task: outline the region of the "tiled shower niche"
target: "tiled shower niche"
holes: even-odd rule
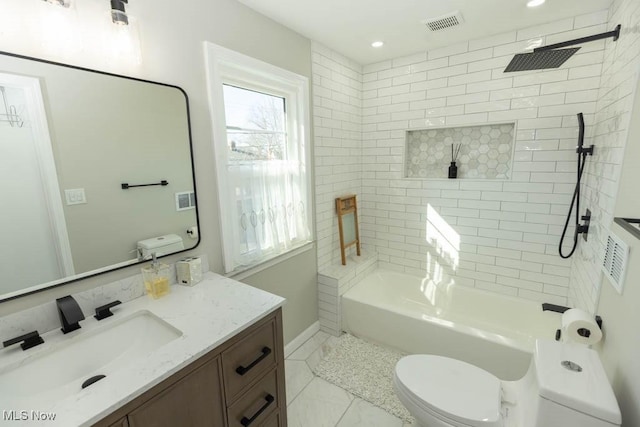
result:
[[[444,128],[436,128],[407,131],[406,140],[406,158],[405,168],[407,178],[447,178],[452,155],[451,150],[452,144],[462,144],[456,162],[458,168],[457,179],[506,179],[510,177],[514,141],[515,123],[503,123],[486,125]]]

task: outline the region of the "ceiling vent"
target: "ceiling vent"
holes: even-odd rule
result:
[[[465,22],[460,11],[456,11],[451,13],[434,18],[429,19],[422,21],[430,31],[438,31],[443,30],[460,25]]]
[[[604,259],[602,268],[605,274],[609,279],[618,293],[622,294],[622,290],[624,282],[625,274],[629,253],[629,246],[615,235],[611,233],[608,237],[606,247],[604,253]]]

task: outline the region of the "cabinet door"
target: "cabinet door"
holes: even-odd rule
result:
[[[280,415],[279,411],[277,411],[272,414],[272,416],[268,418],[265,422],[262,427],[281,427],[280,419]]]
[[[124,417],[109,426],[110,427],[129,427],[128,421],[126,417]]]
[[[224,425],[224,416],[223,399],[219,371],[219,357],[205,364],[128,414],[129,427],[204,427],[208,426],[217,427]]]

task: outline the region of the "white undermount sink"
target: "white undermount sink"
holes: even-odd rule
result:
[[[182,332],[148,311],[142,310],[121,319],[113,317],[99,323],[90,329],[75,331],[64,337],[49,348],[33,348],[25,352],[25,358],[8,366],[0,368],[0,396],[19,402],[24,400],[44,402],[56,401],[80,392],[85,381],[97,375],[106,375],[101,381],[107,381],[110,374],[132,363],[141,361],[154,350],[181,336]],[[45,342],[49,334],[44,334]]]

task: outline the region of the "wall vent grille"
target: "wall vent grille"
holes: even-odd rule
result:
[[[604,254],[603,267],[602,267],[605,274],[614,286],[614,287],[621,295],[624,284],[625,274],[629,253],[629,246],[614,234],[609,234]]]
[[[423,22],[427,27],[431,31],[438,31],[460,25],[465,22],[459,10],[442,16],[425,20]]]

